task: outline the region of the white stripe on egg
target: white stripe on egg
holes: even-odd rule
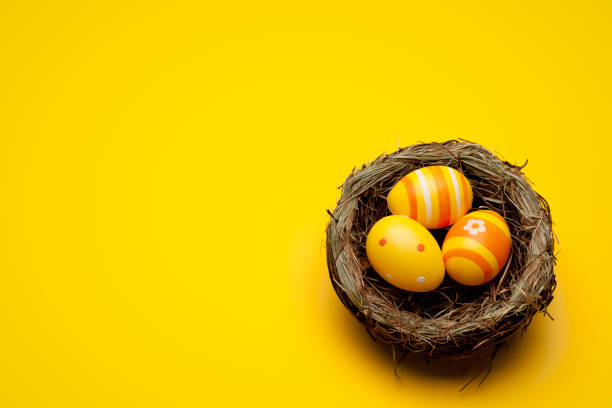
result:
[[[430,193],[428,188],[426,179],[421,169],[416,169],[416,173],[420,183],[424,198],[426,210],[426,222],[429,223],[431,222],[432,205]]]
[[[454,189],[455,193],[457,214],[457,217],[462,213],[461,208],[461,191],[458,184],[458,181],[455,174],[454,170],[448,167],[447,166],[447,170],[450,174]]]

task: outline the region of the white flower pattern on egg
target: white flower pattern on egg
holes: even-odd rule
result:
[[[464,230],[468,231],[471,235],[475,235],[479,233],[487,231],[486,230],[485,224],[484,220],[478,219],[479,220],[473,219],[469,219],[465,225]]]

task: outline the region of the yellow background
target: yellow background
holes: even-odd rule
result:
[[[611,184],[609,163],[611,130],[612,6],[609,1],[422,2],[125,2],[17,2],[4,2],[0,14],[0,407],[26,407],[353,406],[568,406],[610,403],[609,383],[610,291],[609,244]],[[459,137],[476,141],[521,165],[528,158],[527,175],[550,203],[560,244],[557,269],[559,285],[550,310],[555,322],[539,314],[524,336],[501,352],[486,383],[457,392],[467,379],[438,366],[428,370],[418,359],[408,359],[396,381],[389,349],[375,345],[335,297],[327,279],[323,246],[326,209],[334,207],[340,185],[353,166],[417,141],[440,141]]]

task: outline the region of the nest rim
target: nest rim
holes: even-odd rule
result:
[[[481,145],[464,140],[451,140],[441,143],[421,143],[402,148],[391,154],[385,154],[351,172],[341,187],[341,196],[326,228],[326,246],[328,270],[333,288],[344,305],[364,326],[374,340],[389,344],[403,352],[420,354],[428,358],[455,360],[477,357],[493,350],[519,330],[525,330],[537,312],[546,313],[556,287],[554,246],[555,240],[549,206],[546,200],[535,191],[521,170],[526,166],[517,166],[502,160]],[[490,283],[475,287],[465,287],[446,277],[440,287],[432,292],[418,293],[403,291],[378,278],[365,256],[365,238],[373,223],[389,213],[385,195],[401,177],[418,168],[431,165],[445,165],[461,171],[472,184],[474,203],[470,211],[489,209],[498,212],[506,219],[512,233],[512,248],[506,265]],[[431,231],[440,243],[446,229]]]

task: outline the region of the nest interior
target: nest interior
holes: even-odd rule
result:
[[[546,312],[556,285],[554,270],[554,240],[550,210],[547,201],[534,191],[522,172],[522,168],[501,160],[488,150],[475,143],[451,140],[443,143],[427,143],[409,146],[389,155],[384,155],[352,172],[343,185],[340,199],[330,218],[326,233],[327,261],[332,285],[343,303],[365,327],[374,339],[391,344],[403,351],[446,360],[457,360],[478,356],[494,348],[518,330],[526,328],[537,311]],[[389,214],[386,197],[391,188],[401,177],[418,168],[431,165],[444,165],[460,170],[471,183],[474,197],[472,209],[490,209],[504,216],[512,234],[512,247],[506,266],[489,284],[473,287],[463,286],[446,277],[436,291],[423,293],[407,292],[392,286],[378,276],[369,263],[365,250],[366,237],[372,225],[381,218]],[[447,229],[431,230],[440,244],[444,238]]]

